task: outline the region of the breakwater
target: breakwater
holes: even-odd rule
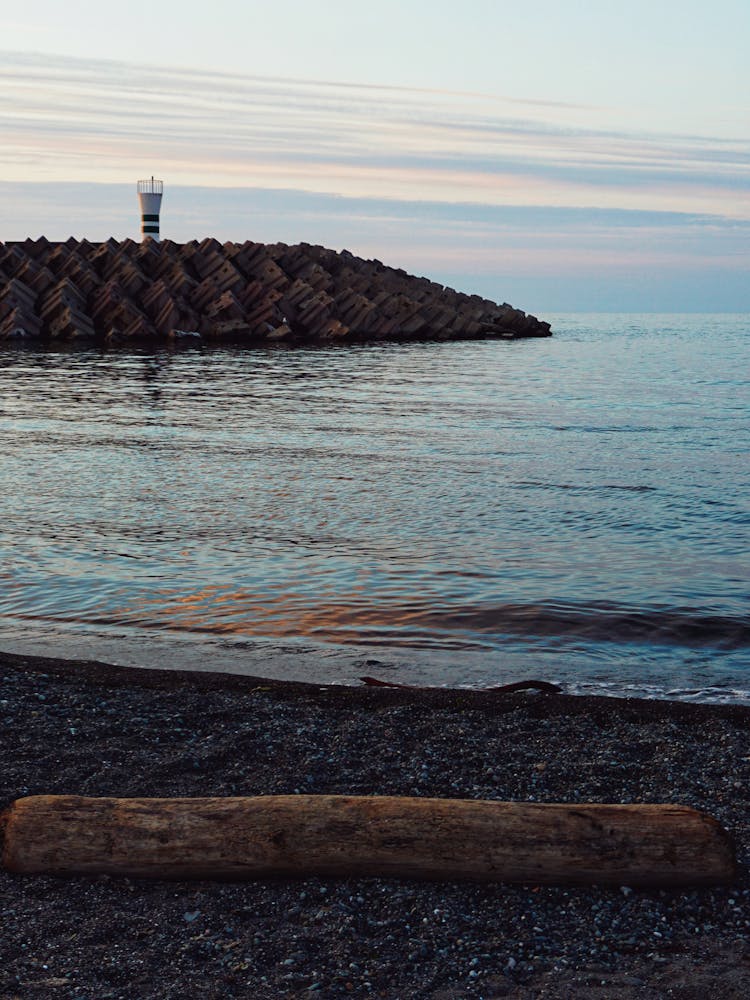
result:
[[[92,244],[85,239],[54,243],[42,238],[0,245],[0,340],[126,346],[157,342],[262,343],[313,343],[361,340],[460,339],[550,336],[550,325],[513,307],[463,293],[372,260],[307,244],[221,243],[212,238],[186,243],[123,240]]]

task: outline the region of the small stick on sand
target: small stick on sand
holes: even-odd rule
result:
[[[535,690],[543,693],[558,694],[562,692],[561,686],[549,682],[532,679],[502,685],[470,690],[477,690],[496,693],[510,693],[528,690]],[[417,686],[381,680],[370,676],[363,676],[359,678],[367,686],[394,688],[410,690],[431,690],[435,688]]]

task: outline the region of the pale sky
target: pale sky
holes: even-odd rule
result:
[[[152,173],[165,181],[161,234],[180,241],[211,235],[221,239],[320,243],[384,261],[534,312],[593,309],[750,311],[750,4],[747,0],[629,0],[518,0],[512,2],[425,0],[318,0],[227,0],[116,4],[96,0],[37,0],[25,6],[0,0],[0,195],[4,205],[0,239],[139,236],[135,181]]]

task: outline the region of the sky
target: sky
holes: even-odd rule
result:
[[[617,0],[378,0],[272,0],[163,0],[159,3],[39,0],[25,6],[0,0],[0,240],[139,237],[136,180],[153,175],[164,180],[161,234],[180,242],[209,235],[226,240],[321,244],[385,262],[538,314],[559,311],[750,311],[750,3],[746,0]]]

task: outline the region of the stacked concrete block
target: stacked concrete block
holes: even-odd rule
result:
[[[148,287],[148,281],[135,264],[128,260],[120,269],[118,273],[118,280],[122,288],[129,297],[136,299],[141,297],[146,291]]]
[[[335,300],[325,292],[321,291],[314,294],[300,302],[297,318],[297,322],[302,329],[309,331],[310,335],[314,337],[323,335],[323,332],[328,330],[335,305]]]
[[[41,322],[35,311],[36,294],[30,287],[18,279],[13,278],[6,283],[0,296],[0,339],[10,339],[14,340],[39,337],[41,330]]]
[[[175,264],[170,272],[165,275],[163,279],[170,289],[172,295],[181,301],[189,301],[198,282],[186,272],[180,264]]]
[[[69,248],[66,244],[52,244],[48,255],[44,258],[45,264],[52,273],[59,277],[62,273],[63,269],[71,256]]]
[[[154,337],[154,324],[133,299],[125,298],[121,305],[119,315],[119,320],[125,332],[132,331],[127,335],[131,337],[135,336],[135,331],[143,328],[147,332],[143,335],[147,337]],[[163,309],[168,303],[164,303]],[[138,336],[142,336],[139,332]]]
[[[128,322],[123,325],[110,328],[107,332],[106,341],[113,346],[132,344],[145,343],[156,339],[156,333],[152,324],[141,314],[130,317]]]
[[[249,271],[250,276],[258,279],[268,290],[276,290],[286,287],[289,283],[289,279],[286,274],[276,262],[269,258],[259,260],[253,264]]]
[[[296,320],[301,310],[302,304],[308,302],[315,294],[313,289],[303,281],[297,279],[292,282],[284,291],[279,301],[280,308],[289,319]]]
[[[33,275],[29,275],[26,283],[34,292],[39,297],[49,290],[56,282],[56,276],[46,267],[38,267]]]
[[[35,240],[28,237],[20,246],[25,258],[35,260],[45,255],[49,252],[50,242],[43,236]]]
[[[230,289],[222,293],[210,303],[204,310],[207,318],[218,321],[235,321],[244,319],[245,311],[242,305]]]
[[[102,281],[107,281],[116,271],[116,264],[118,256],[118,246],[115,240],[110,240],[99,245],[89,259],[92,266]]]
[[[22,263],[16,270],[14,277],[29,289],[34,289],[35,281],[39,274],[47,269],[41,268],[31,257]],[[54,277],[52,282],[54,285]]]
[[[175,329],[180,329],[184,325],[181,321],[181,312],[178,303],[170,297],[163,304],[153,321],[153,325],[160,336],[165,338],[171,335]]]
[[[153,240],[147,240],[139,244],[132,258],[133,263],[138,267],[147,279],[152,280],[156,277],[155,272],[163,260],[161,253],[162,248],[166,245],[166,241],[158,243]]]
[[[86,297],[69,278],[63,278],[39,297],[38,314],[43,323],[48,325],[54,322],[61,313],[70,308],[83,315],[86,307]]]
[[[210,303],[214,301],[219,294],[219,290],[217,286],[211,278],[207,278],[194,286],[189,294],[189,300],[193,308],[200,313],[204,312]]]
[[[71,256],[59,272],[61,277],[68,278],[71,282],[86,298],[94,292],[100,285],[100,279],[92,267],[87,261]]]
[[[246,315],[246,321],[252,337],[265,337],[270,327],[276,327],[285,323],[285,317],[279,305],[281,294],[278,290],[270,290]]]
[[[5,285],[0,296],[0,316],[3,310],[8,311],[18,308],[32,312],[34,311],[37,299],[36,293],[26,284],[18,278],[12,278]]]
[[[83,341],[87,342],[96,340],[96,332],[90,317],[81,310],[72,306],[68,306],[58,313],[47,325],[48,334],[51,340],[63,340],[69,342]]]
[[[498,305],[477,295],[470,296],[376,261],[363,261],[347,251],[338,252],[308,244],[221,243],[211,238],[182,245],[170,241],[138,243],[111,239],[99,245],[73,239],[58,244],[42,239],[0,245],[0,339],[32,335],[43,340],[90,341],[115,344],[156,341],[193,342],[201,335],[215,342],[255,343],[280,341],[294,343],[347,339],[393,339],[548,336],[549,326],[505,303]]]
[[[247,280],[238,297],[240,302],[246,310],[259,301],[267,292],[261,282],[256,279]]]
[[[155,318],[164,306],[171,298],[170,288],[161,277],[153,282],[142,294],[139,301],[142,309],[149,317]]]
[[[15,340],[38,339],[41,333],[41,322],[37,316],[22,309],[17,308],[6,313],[0,321],[0,340]]]
[[[117,325],[117,320],[124,298],[124,293],[117,281],[110,281],[102,285],[93,292],[89,300],[89,313],[94,324],[100,328],[109,328]]]
[[[241,273],[246,277],[255,274],[253,268],[258,266],[268,258],[265,245],[248,241],[241,245],[231,244],[225,245],[229,258]]]

